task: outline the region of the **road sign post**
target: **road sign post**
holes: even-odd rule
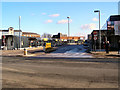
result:
[[[95,41],[95,53],[96,51],[96,39]]]
[[[96,44],[97,36],[94,36],[95,46],[95,53],[96,51]]]
[[[94,40],[96,41],[97,40],[97,36],[94,36]]]
[[[118,54],[120,54],[120,39],[118,42]]]

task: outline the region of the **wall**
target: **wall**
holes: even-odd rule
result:
[[[19,32],[14,32],[15,37],[16,36],[19,36]],[[20,36],[22,36],[22,32],[20,32]]]
[[[21,48],[28,47],[29,45],[29,41],[27,37],[21,36]],[[19,40],[19,36],[14,36],[14,46],[15,48],[19,48],[20,47]]]
[[[7,50],[10,50],[14,48],[14,46],[13,37],[11,36],[7,38],[6,37],[6,41],[7,45],[6,43],[7,47]]]
[[[9,35],[9,32],[2,32],[2,35]]]

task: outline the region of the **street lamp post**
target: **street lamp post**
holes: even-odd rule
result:
[[[21,48],[21,40],[20,29],[21,20],[21,16],[19,16],[19,48]]]
[[[69,23],[70,16],[66,17],[68,18],[68,41],[69,39],[70,33],[70,29],[69,25],[70,21]]]
[[[101,36],[100,23],[100,10],[96,10],[94,11],[95,13],[98,12],[99,14],[99,48],[101,52]]]

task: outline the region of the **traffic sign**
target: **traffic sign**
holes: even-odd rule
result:
[[[95,34],[94,37],[97,37],[99,35]]]
[[[97,40],[97,37],[95,35],[94,40]]]
[[[93,31],[93,34],[96,35],[97,33],[97,31]]]

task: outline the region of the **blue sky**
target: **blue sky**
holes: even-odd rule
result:
[[[101,11],[101,27],[102,27],[106,20],[110,15],[114,15],[118,14],[118,3],[116,2],[3,2],[2,5],[2,28],[5,29],[6,29],[11,26],[15,28],[13,29],[18,29],[19,27],[19,16],[21,16],[21,27],[22,31],[39,33],[41,35],[44,33],[56,34],[59,32],[66,34],[67,34],[68,29],[67,28],[67,16],[70,16],[70,35],[74,36],[79,35],[86,35],[90,33],[94,29],[98,29],[98,13],[94,13],[94,9],[95,11],[97,9]]]

